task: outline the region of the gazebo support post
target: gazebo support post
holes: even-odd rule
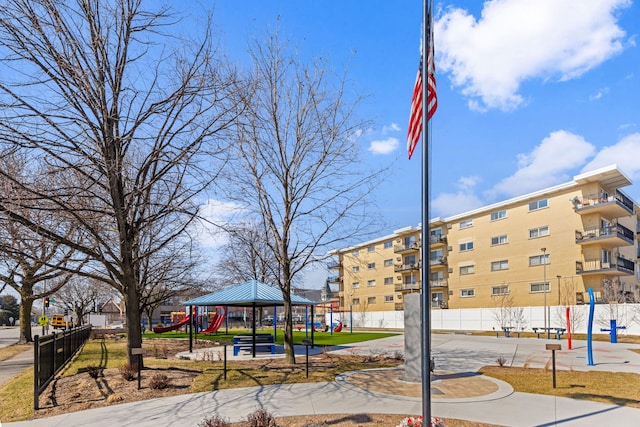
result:
[[[192,326],[194,325],[193,306],[189,306],[190,319],[189,326],[189,352],[192,353],[193,351],[193,331],[194,327]]]
[[[314,348],[314,329],[315,312],[314,308],[315,308],[312,304],[311,306],[311,347]]]
[[[254,302],[252,305],[252,357],[256,358],[256,305]]]

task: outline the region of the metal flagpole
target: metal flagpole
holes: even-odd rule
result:
[[[429,227],[429,216],[430,212],[429,205],[429,144],[428,99],[429,77],[427,73],[428,68],[430,39],[431,35],[429,22],[431,9],[428,0],[424,0],[423,11],[422,70],[422,121],[423,127],[422,136],[423,140],[422,149],[422,159],[421,172],[422,178],[421,229],[421,237],[422,241],[421,262],[422,319],[421,335],[422,341],[422,405],[423,425],[430,425],[431,419],[431,399],[430,376],[431,344],[431,323],[430,318],[431,304],[429,280],[430,276],[430,265],[429,258],[430,250]]]

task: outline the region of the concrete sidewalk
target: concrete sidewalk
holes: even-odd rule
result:
[[[3,426],[113,426],[196,426],[206,417],[217,414],[232,421],[240,421],[258,408],[263,408],[276,416],[327,414],[383,413],[398,414],[398,422],[406,415],[414,415],[422,412],[422,401],[421,397],[393,394],[396,387],[409,387],[391,376],[383,377],[383,388],[366,387],[350,380],[350,375],[341,375],[335,382],[276,385],[191,394],[111,406],[25,422],[3,424]],[[513,366],[545,367],[549,362],[552,352],[544,350],[545,343],[557,340],[514,338],[477,337],[455,334],[434,334],[432,338],[433,354],[436,358],[436,371],[444,380],[458,378],[462,386],[449,393],[436,393],[442,386],[436,382],[432,383],[432,414],[436,416],[462,419],[507,426],[638,426],[640,418],[640,410],[589,401],[513,392],[509,385],[495,380],[497,391],[482,393],[473,397],[461,397],[465,391],[465,379],[478,379],[475,373],[480,366],[495,365],[497,357],[503,357]],[[559,369],[577,369],[640,373],[640,355],[630,350],[640,345],[615,344],[594,342],[594,366],[587,366],[586,344],[574,342],[574,350],[563,350],[556,353]],[[338,353],[359,354],[373,354],[396,353],[402,346],[404,337],[400,335],[333,350]]]

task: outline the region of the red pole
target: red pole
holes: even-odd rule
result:
[[[568,349],[571,350],[572,348],[571,333],[570,314],[570,307],[566,307],[566,319],[567,329],[568,345]]]

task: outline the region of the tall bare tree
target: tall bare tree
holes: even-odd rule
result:
[[[244,114],[237,119],[233,134],[236,162],[231,163],[228,171],[230,192],[228,197],[247,208],[253,215],[252,219],[258,225],[261,239],[267,246],[275,262],[271,264],[269,276],[277,278],[285,304],[285,352],[288,363],[295,363],[292,338],[291,299],[291,284],[306,266],[317,260],[317,254],[326,254],[328,250],[350,238],[360,238],[374,230],[370,225],[375,216],[366,214],[368,197],[380,178],[379,171],[362,171],[356,138],[366,123],[357,119],[355,110],[360,99],[350,97],[351,89],[346,87],[346,81],[329,72],[326,62],[320,59],[306,65],[299,55],[286,49],[275,33],[262,40],[256,41],[249,50],[253,65],[250,77],[252,85],[245,97]]]
[[[116,292],[113,288],[106,285],[102,282],[94,279],[89,279],[78,276],[75,276],[58,291],[54,294],[57,304],[71,313],[75,313],[75,325],[80,325],[84,324],[84,317],[90,313],[94,308],[99,306],[113,297]]]
[[[221,160],[223,141],[215,137],[233,118],[230,112],[238,110],[228,93],[235,84],[232,71],[218,59],[209,24],[204,28],[198,44],[182,43],[175,24],[179,19],[166,9],[152,2],[144,9],[141,0],[107,0],[41,1],[17,0],[4,4],[0,11],[0,62],[4,72],[0,87],[0,142],[10,149],[24,151],[31,161],[47,162],[50,184],[46,191],[40,191],[27,180],[20,180],[0,170],[4,178],[29,193],[31,197],[18,206],[10,199],[0,194],[0,211],[42,236],[75,249],[92,259],[82,274],[109,284],[121,293],[126,307],[130,364],[137,362],[129,349],[141,346],[140,264],[184,233],[197,213],[193,200],[215,177],[216,162]],[[53,205],[58,215],[81,228],[82,241],[71,241],[50,225],[34,223],[20,213],[25,209],[37,211],[44,205]],[[144,241],[143,236],[151,227],[157,234],[152,241]]]

